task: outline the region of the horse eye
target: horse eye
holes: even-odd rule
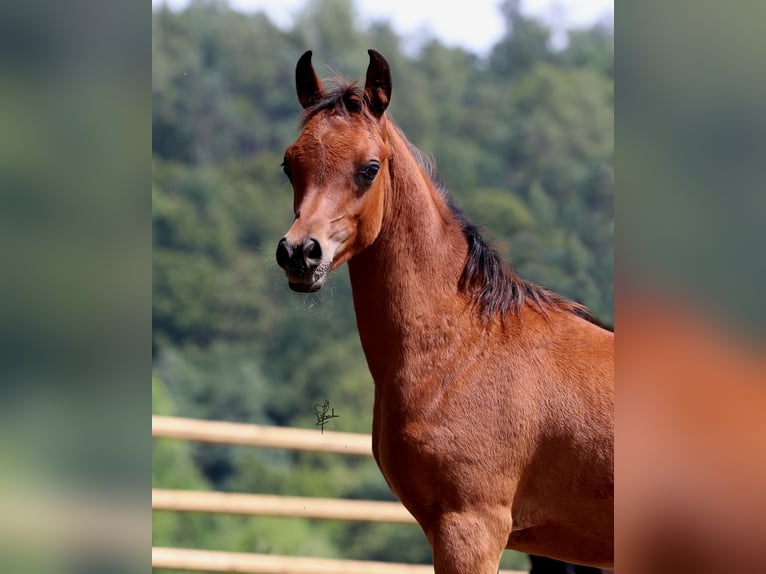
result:
[[[286,175],[288,179],[291,179],[291,174],[289,165],[284,160],[281,164],[281,166],[285,175]]]
[[[378,163],[371,163],[364,168],[361,173],[363,177],[368,183],[372,182],[375,178],[378,172],[380,167]]]

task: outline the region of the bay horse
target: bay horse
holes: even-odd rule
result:
[[[309,50],[298,61],[295,74],[298,99],[304,110],[299,138],[285,151],[283,168],[294,190],[294,222],[277,246],[276,257],[294,291],[310,293],[321,288],[330,273],[347,261],[360,340],[374,383],[373,454],[390,488],[420,524],[432,548],[435,573],[494,574],[504,548],[600,567],[613,565],[613,333],[596,325],[584,307],[519,277],[484,240],[438,179],[432,162],[416,149],[386,114],[393,90],[389,66],[383,55],[371,49],[364,87],[341,82],[327,89],[314,71]]]

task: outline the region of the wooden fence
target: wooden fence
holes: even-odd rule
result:
[[[365,501],[215,492],[152,489],[152,510],[230,514],[283,516],[371,522],[416,523],[410,513],[399,502]],[[332,453],[348,455],[371,456],[371,436],[361,434],[288,428],[158,416],[152,416],[152,438],[165,438],[221,444]],[[434,574],[432,566],[348,560],[341,560],[185,549],[152,547],[152,569],[163,569],[264,574]],[[524,574],[512,571],[500,571],[500,574]]]
[[[175,417],[152,416],[152,437],[157,438],[171,438],[210,443],[320,452],[353,455],[372,456],[371,437],[363,434],[327,431],[321,433],[317,430],[262,426],[249,424],[201,420]]]

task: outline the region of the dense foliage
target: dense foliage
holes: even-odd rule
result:
[[[367,64],[367,47],[379,49],[391,62],[394,90],[390,114],[417,146],[435,157],[443,179],[472,218],[483,226],[521,275],[583,302],[604,322],[612,322],[613,283],[613,34],[608,27],[572,31],[565,49],[552,50],[547,25],[522,16],[515,1],[501,4],[508,32],[486,58],[426,38],[413,54],[386,21],[362,28],[350,0],[311,0],[289,29],[280,29],[263,14],[245,15],[210,0],[194,2],[180,13],[161,8],[153,13],[153,398],[154,413],[311,428],[316,422],[312,406],[328,398],[339,417],[327,426],[333,430],[370,432],[373,388],[358,340],[346,271],[339,271],[319,295],[300,296],[289,290],[272,254],[292,219],[292,191],[279,166],[284,148],[297,137],[298,106],[293,83],[294,62],[307,49],[313,49],[319,75],[361,78]],[[157,440],[154,445],[153,486],[347,498],[394,499],[372,461],[334,456],[193,445]],[[154,513],[155,545],[418,562],[430,561],[430,551],[420,530],[413,526],[356,524],[292,519],[205,516]],[[523,558],[508,552],[503,565],[524,565]]]

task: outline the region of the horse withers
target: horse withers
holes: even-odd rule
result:
[[[278,244],[276,257],[294,291],[309,292],[321,289],[331,271],[348,262],[359,336],[375,386],[372,436],[374,456],[391,489],[414,516],[430,541],[436,573],[494,574],[504,548],[602,567],[613,565],[613,333],[596,325],[584,307],[519,277],[483,239],[440,182],[433,165],[409,141],[385,113],[393,93],[389,65],[382,55],[371,49],[364,87],[341,82],[327,89],[312,68],[310,50],[299,59],[296,70],[297,97],[304,110],[299,138],[285,151],[284,168],[294,190],[294,223]]]

